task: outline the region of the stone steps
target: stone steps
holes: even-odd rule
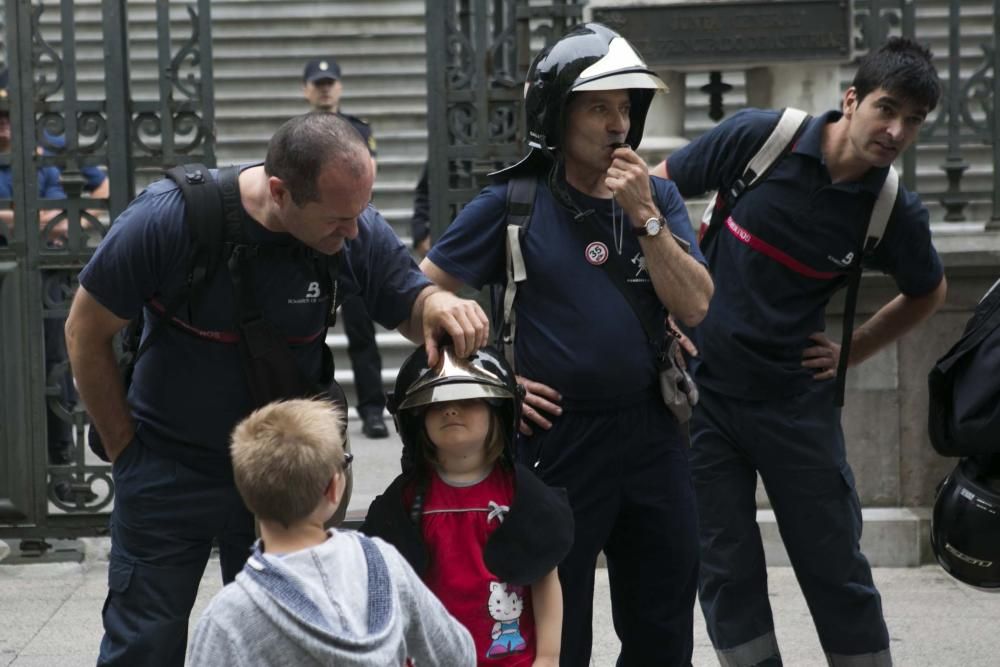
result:
[[[864,507],[862,511],[863,528],[861,549],[872,567],[914,567],[936,562],[930,547],[930,525],[932,510],[928,507],[911,508],[907,507]],[[788,555],[781,538],[773,511],[763,509],[757,511],[756,518],[763,544],[766,566],[771,567],[791,565]],[[599,558],[598,567],[607,567],[603,552]]]
[[[867,507],[862,509],[863,527],[861,549],[872,567],[912,567],[935,562],[929,543],[931,508],[883,507]],[[788,566],[790,562],[780,536],[773,510],[757,510],[757,520],[763,543],[767,566]]]

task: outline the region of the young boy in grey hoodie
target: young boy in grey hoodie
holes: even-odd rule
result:
[[[241,573],[211,601],[198,623],[189,649],[189,666],[334,664],[384,667],[390,665],[475,665],[474,643],[468,631],[449,614],[392,545],[352,532],[323,528],[338,507],[345,489],[345,472],[353,457],[343,451],[343,412],[330,403],[316,400],[292,400],[265,405],[241,422],[233,432],[231,450],[236,485],[246,505],[258,518],[261,536]]]

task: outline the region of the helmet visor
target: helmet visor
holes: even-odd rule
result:
[[[400,405],[399,409],[409,409],[443,402],[474,399],[513,399],[510,391],[505,388],[492,385],[466,382],[455,382],[446,384],[439,384],[425,387],[408,394]]]
[[[481,366],[456,356],[450,346],[443,346],[438,363],[427,371],[407,388],[405,396],[398,406],[400,410],[446,401],[480,398],[502,398],[513,399],[514,395],[501,378]]]

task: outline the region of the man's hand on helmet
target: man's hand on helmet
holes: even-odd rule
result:
[[[460,298],[450,292],[434,288],[427,288],[436,290],[427,295],[424,301],[422,313],[423,335],[429,364],[433,366],[437,361],[440,340],[444,334],[450,337],[456,354],[460,357],[467,357],[487,344],[489,333],[489,321],[482,309],[475,301]]]

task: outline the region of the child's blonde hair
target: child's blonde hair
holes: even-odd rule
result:
[[[305,518],[316,509],[334,473],[345,466],[343,427],[344,419],[343,410],[332,402],[316,399],[296,399],[271,403],[255,411],[239,423],[232,433],[231,454],[236,486],[248,509],[260,519],[276,521],[286,527]]]
[[[485,463],[490,466],[500,459],[506,445],[503,428],[497,411],[488,399],[475,399],[481,400],[487,405],[490,415],[490,423],[485,442]],[[417,439],[425,460],[433,464],[437,463],[437,447],[430,439],[424,426],[418,434]],[[451,401],[445,401],[433,404],[438,405]],[[422,417],[426,420],[426,408]]]

